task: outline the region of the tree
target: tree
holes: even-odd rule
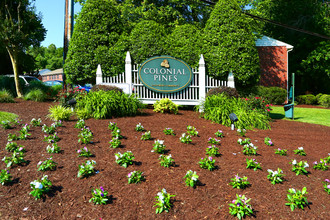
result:
[[[259,59],[255,43],[255,37],[249,23],[252,21],[244,15],[241,9],[235,0],[220,0],[215,6],[212,12],[204,30],[204,37],[203,54],[205,54],[205,60],[207,60],[207,68],[210,75],[225,80],[227,77],[229,72],[232,71],[235,77],[236,83],[239,85],[253,85],[257,83],[259,78]]]
[[[31,55],[33,58],[35,63],[35,67],[34,71],[38,72],[39,70],[44,69],[48,69],[53,70],[58,69],[63,67],[63,49],[62,47],[56,48],[55,44],[51,44],[47,47],[29,47],[27,51],[27,54]]]
[[[46,31],[41,22],[40,15],[36,15],[34,8],[30,4],[29,0],[2,0],[0,3],[0,42],[6,49],[9,55],[12,65],[14,74],[16,89],[18,97],[22,97],[22,93],[19,82],[19,78],[18,76],[20,72],[18,66],[20,59],[20,53],[24,52],[29,46],[33,45],[38,46],[42,40],[44,40]]]

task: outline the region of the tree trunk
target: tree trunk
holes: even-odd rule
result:
[[[11,50],[7,47],[6,48],[9,54],[11,60],[14,73],[14,78],[16,90],[18,98],[22,98],[23,97],[21,87],[19,81],[18,65],[17,62],[18,57],[16,52]]]

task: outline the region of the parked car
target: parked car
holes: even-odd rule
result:
[[[28,86],[30,83],[30,82],[35,81],[41,81],[37,78],[32,76],[23,75],[19,75],[19,78],[23,79],[26,85]],[[14,75],[5,75],[3,76],[10,77],[14,78]]]
[[[54,80],[52,81],[48,81],[42,82],[47,86],[52,86],[59,85],[63,85],[63,81],[58,80]]]
[[[82,86],[80,85],[75,85],[74,87],[80,90],[84,90],[88,92],[91,90],[92,86],[91,84],[86,84]]]

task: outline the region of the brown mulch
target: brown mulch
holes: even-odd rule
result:
[[[92,159],[97,162],[96,168],[100,173],[85,179],[77,178],[78,166],[87,159],[77,157],[76,150],[85,146],[78,143],[78,129],[73,128],[77,120],[64,122],[64,126],[57,129],[58,135],[61,139],[58,143],[64,152],[51,155],[58,166],[56,170],[44,172],[37,171],[37,163],[51,156],[46,151],[47,143],[43,141],[44,134],[40,127],[32,128],[30,138],[26,140],[16,141],[27,149],[25,158],[30,163],[20,166],[9,169],[15,181],[8,186],[0,186],[0,219],[197,219],[235,219],[229,213],[228,204],[239,194],[243,194],[252,199],[250,203],[254,210],[254,216],[258,219],[329,219],[330,209],[329,195],[323,189],[322,182],[326,178],[330,179],[329,171],[319,171],[312,168],[313,162],[325,157],[330,153],[330,127],[277,119],[271,123],[272,130],[262,130],[248,131],[246,136],[258,147],[258,156],[253,157],[242,155],[242,146],[237,144],[238,134],[229,128],[200,118],[198,113],[190,110],[180,110],[178,115],[154,113],[151,109],[145,109],[143,115],[105,120],[88,119],[86,123],[94,134],[94,143],[86,145],[95,155]],[[52,122],[45,117],[52,102],[44,103],[18,100],[17,103],[0,104],[0,110],[18,114],[23,123],[29,123],[32,118],[40,118],[49,126]],[[199,159],[205,156],[205,150],[208,145],[207,141],[220,128],[226,135],[221,140],[220,150],[221,154],[216,160],[217,169],[213,171],[201,169],[198,164]],[[289,207],[285,205],[288,188],[302,189],[307,186],[309,206],[303,210],[297,209],[292,212]],[[47,194],[44,199],[36,200],[29,194],[31,181],[40,178],[46,173],[53,184],[51,193]],[[150,151],[155,139],[165,140],[166,147],[174,158],[176,166],[169,168],[160,167],[158,159],[159,155]],[[155,214],[155,195],[163,188],[175,195],[172,209],[167,213]],[[121,148],[115,149],[108,148],[112,133],[107,129],[109,121],[116,122],[121,129],[124,137]],[[95,205],[87,201],[91,198],[91,189],[104,186],[111,196],[110,203],[106,205]],[[132,151],[135,157],[135,163],[127,168],[121,167],[115,163],[114,153]],[[290,163],[292,159],[303,160],[309,163],[309,175],[296,175],[292,172]],[[274,169],[281,168],[285,175],[285,183],[273,185],[267,179],[267,169]],[[251,186],[243,190],[233,188],[228,184],[235,174],[248,177]],[[200,136],[192,138],[192,144],[179,143],[179,138],[186,130],[187,125],[196,126]],[[5,149],[8,133],[16,133],[20,127],[6,130],[0,128],[0,158],[10,155]],[[195,189],[185,185],[183,178],[188,170],[196,171],[199,176],[200,183]],[[138,184],[128,184],[126,175],[133,170],[142,170],[147,180]],[[150,132],[154,140],[144,141],[140,140],[141,134],[133,129],[139,122]],[[254,171],[246,168],[246,158],[256,158],[262,165],[262,170]],[[280,147],[288,150],[288,156],[274,155],[274,149]],[[293,150],[303,146],[308,156],[294,155]],[[176,136],[167,136],[162,132],[167,126],[174,129]],[[268,135],[276,146],[270,147],[265,145],[263,141]],[[0,168],[5,169],[5,163],[0,161]]]

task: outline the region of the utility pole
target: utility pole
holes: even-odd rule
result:
[[[66,59],[69,45],[73,31],[74,21],[74,0],[65,0],[65,13],[64,32],[64,37],[63,56],[63,67]],[[65,75],[63,72],[63,87],[64,89],[65,79]]]

